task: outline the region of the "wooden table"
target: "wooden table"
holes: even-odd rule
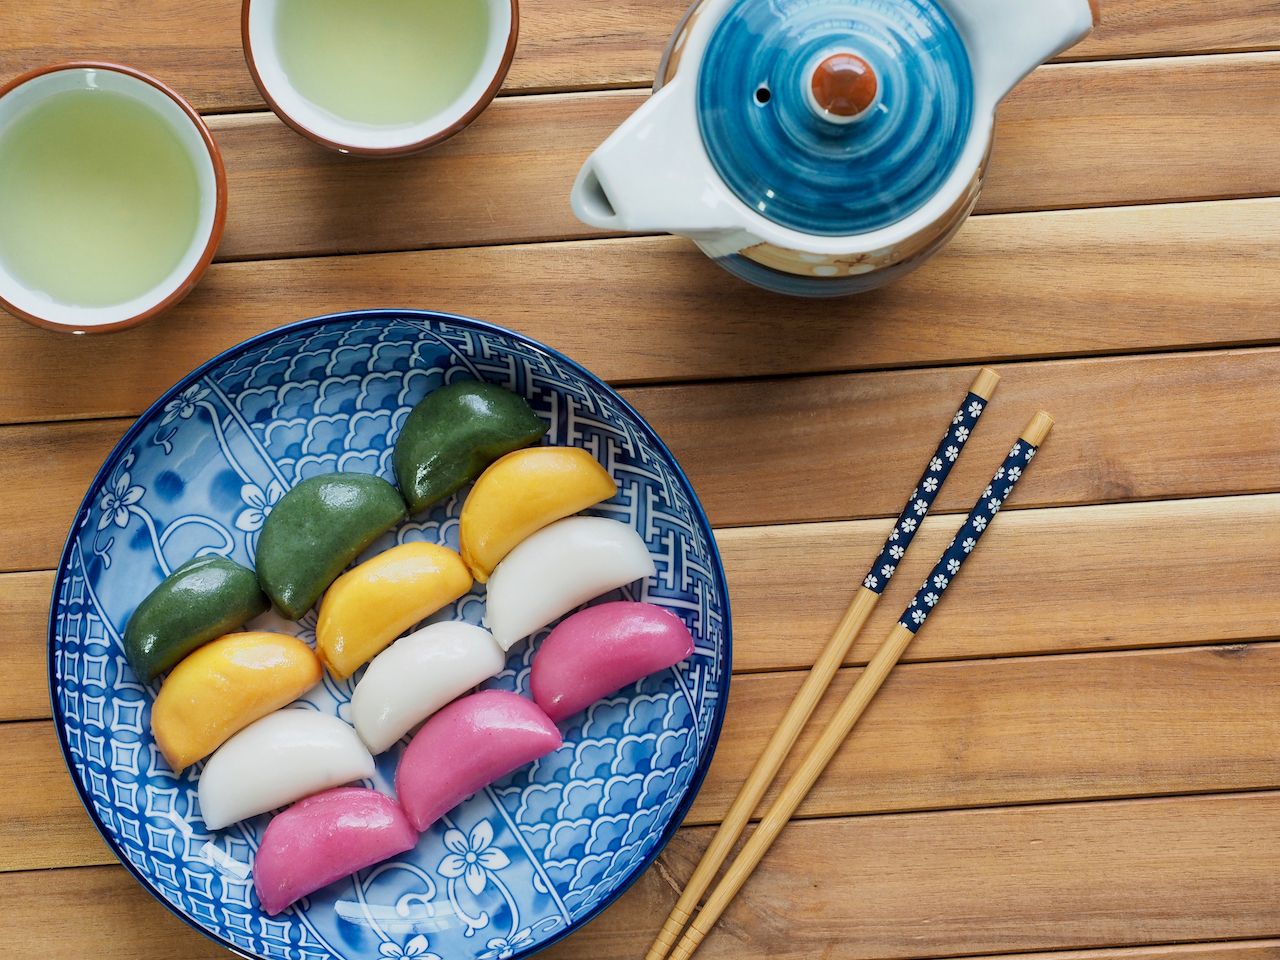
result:
[[[196,363],[250,335],[307,315],[363,306],[430,306],[496,321],[551,343],[618,384],[676,450],[718,529],[734,601],[737,677],[716,762],[686,825],[653,870],[604,916],[546,956],[590,960],[638,957],[887,530],[914,473],[979,362],[998,363],[1005,378],[982,429],[849,665],[865,661],[1017,429],[1041,405],[1057,416],[1058,428],[941,616],[924,631],[846,748],[701,953],[709,960],[936,957],[1044,953],[1083,960],[1273,960],[1280,957],[1280,101],[1280,2],[1271,0],[1104,0],[1104,25],[1063,61],[1037,70],[1002,107],[989,181],[976,216],[939,258],[892,289],[842,302],[787,301],[743,286],[674,237],[596,237],[573,218],[565,198],[582,158],[641,101],[683,0],[525,0],[520,50],[503,95],[471,129],[423,157],[371,163],[328,155],[264,112],[239,52],[239,0],[32,0],[0,8],[0,77],[73,55],[116,59],[158,74],[209,114],[230,174],[230,217],[218,260],[198,291],[170,315],[127,334],[69,338],[0,317],[0,611],[5,635],[0,682],[0,955],[48,960],[197,960],[225,955],[154,902],[116,864],[77,802],[54,741],[45,686],[45,614],[57,552],[88,479],[135,414]]]

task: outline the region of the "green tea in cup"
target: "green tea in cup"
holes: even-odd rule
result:
[[[276,16],[276,40],[281,66],[297,92],[319,108],[344,121],[375,125],[415,124],[432,118],[459,97],[480,67],[485,51],[490,16],[484,0],[336,0],[279,0]]]
[[[516,45],[517,17],[516,0],[246,0],[243,19],[246,56],[258,86],[276,113],[299,132],[335,150],[376,155],[411,152],[441,140],[465,126],[491,99],[505,75]]]
[[[199,119],[163,87],[124,68],[76,66],[41,72],[11,86],[0,98],[0,298],[13,313],[46,325],[84,330],[120,327],[150,316],[179,299],[191,287],[210,260],[220,227],[221,167]]]

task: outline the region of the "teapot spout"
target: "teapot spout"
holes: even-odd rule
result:
[[[578,175],[569,198],[575,215],[589,225],[608,230],[643,232],[657,231],[684,234],[698,239],[738,228],[741,220],[704,151],[691,93],[678,78],[658,90],[589,156]]]
[[[969,45],[977,90],[994,106],[1022,79],[1036,67],[1082,40],[1099,23],[1098,0],[948,0],[947,6]]]

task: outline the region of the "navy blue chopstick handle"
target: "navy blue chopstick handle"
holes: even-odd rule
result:
[[[863,582],[863,586],[878,594],[883,593],[910,544],[964,448],[988,401],[974,393],[969,392],[903,509],[878,558],[872,565]]]
[[[960,571],[966,559],[974,550],[992,521],[1024,473],[1037,448],[1021,438],[1013,446],[1008,456],[966,518],[963,524],[903,614],[899,622],[914,634],[922,625]]]

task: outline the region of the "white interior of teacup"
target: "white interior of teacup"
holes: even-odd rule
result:
[[[483,57],[468,84],[452,102],[433,116],[416,123],[388,126],[365,124],[343,119],[310,101],[294,88],[281,63],[277,41],[278,0],[253,0],[248,6],[245,40],[258,79],[274,109],[305,130],[336,149],[355,151],[395,151],[429,143],[462,122],[477,104],[485,100],[491,85],[504,67],[507,47],[513,29],[512,0],[485,0],[488,10],[488,30]]]
[[[187,284],[203,258],[215,223],[217,203],[217,180],[214,162],[199,130],[184,109],[162,89],[131,75],[99,67],[71,67],[39,75],[17,86],[0,99],[0,132],[30,111],[37,110],[55,94],[73,90],[103,90],[126,95],[146,105],[171,128],[192,160],[199,190],[199,212],[196,229],[185,253],[166,277],[152,289],[128,301],[108,306],[81,307],[56,301],[46,293],[28,286],[6,269],[4,262],[0,259],[0,298],[31,317],[79,332],[86,329],[123,323],[152,311]]]

